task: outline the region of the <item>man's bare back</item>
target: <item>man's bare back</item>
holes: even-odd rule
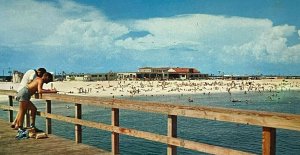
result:
[[[30,93],[33,94],[37,92],[39,93],[43,93],[43,88],[42,90],[43,84],[43,79],[39,77],[37,77],[37,78],[32,81],[32,82],[27,85],[27,87]]]
[[[48,77],[37,77],[37,78],[33,80],[30,84],[27,85],[28,91],[32,94],[37,93],[35,92],[40,93],[56,93],[58,92],[54,89],[50,90],[47,90],[43,89],[43,84],[46,83],[46,85],[49,81]]]

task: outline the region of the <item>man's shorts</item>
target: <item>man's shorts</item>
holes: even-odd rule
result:
[[[30,99],[32,95],[32,93],[31,95],[27,87],[24,87],[17,93],[16,100],[20,102],[21,101],[30,101]]]

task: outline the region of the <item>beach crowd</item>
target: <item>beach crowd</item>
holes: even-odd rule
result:
[[[300,79],[264,79],[260,80],[197,80],[175,81],[133,81],[129,80],[111,81],[96,81],[92,82],[76,81],[72,81],[54,82],[50,84],[47,84],[43,87],[50,89],[55,88],[60,94],[83,95],[94,96],[109,97],[145,95],[145,96],[166,95],[170,95],[177,94],[181,95],[186,94],[199,94],[210,95],[214,93],[227,93],[240,92],[245,93],[254,92],[277,91],[281,91],[300,90]],[[5,83],[0,83],[0,89],[10,89],[17,88],[19,84]]]

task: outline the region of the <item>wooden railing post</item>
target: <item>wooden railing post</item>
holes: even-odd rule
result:
[[[52,133],[51,118],[47,118],[46,116],[46,132],[47,134],[51,134]],[[51,100],[46,100],[46,110],[45,108],[46,113],[51,113]]]
[[[276,153],[276,128],[264,127],[263,126],[262,141],[262,154],[265,155],[275,155]]]
[[[168,137],[175,137],[176,139],[177,135],[177,116],[175,115],[168,115]],[[168,155],[176,155],[177,153],[177,147],[172,145],[168,145],[167,152]]]
[[[13,122],[13,110],[9,110],[8,113],[9,122]],[[9,106],[13,106],[13,96],[9,96],[9,104],[8,102]]]
[[[26,127],[30,127],[30,111],[28,110],[26,110],[25,117],[25,123]]]
[[[82,143],[82,126],[78,124],[75,124],[75,139],[76,143]],[[81,104],[79,104],[75,103],[75,118],[80,119],[82,118],[82,109]]]
[[[119,133],[112,132],[111,139],[112,145],[111,143],[112,147],[112,154],[119,154]],[[111,118],[112,126],[119,126],[119,109],[115,108],[112,108],[112,113]]]

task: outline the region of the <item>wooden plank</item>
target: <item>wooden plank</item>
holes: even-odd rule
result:
[[[17,92],[14,90],[4,90],[0,89],[0,95],[5,95],[12,96],[16,96]]]
[[[24,123],[25,123],[25,127],[30,127],[30,112],[28,109],[25,114],[25,118]]]
[[[80,125],[99,129],[114,132],[125,135],[149,140],[167,144],[194,150],[207,153],[214,154],[218,154],[222,155],[226,154],[239,155],[243,155],[252,154],[250,153],[241,151],[212,145],[196,142],[191,141],[178,138],[174,138],[166,136],[148,132],[136,130],[134,129],[125,128],[109,125],[102,123],[98,123],[90,121],[73,118],[71,118],[59,115],[51,114],[47,114],[39,111],[39,115],[43,117],[47,117],[58,120],[70,123],[76,124],[80,124]]]
[[[111,138],[112,154],[120,154],[119,145],[119,134],[120,133],[112,132]],[[119,110],[120,109],[112,108],[111,122],[113,127],[115,126],[119,126]]]
[[[47,118],[46,116],[46,133],[48,134],[52,134],[52,129],[51,118]],[[46,100],[46,110],[45,108],[46,113],[51,113],[51,100]]]
[[[176,138],[177,136],[177,116],[173,115],[168,115],[168,137],[172,137]],[[177,147],[173,145],[168,145],[167,150],[167,154],[170,155],[176,155],[177,153]]]
[[[199,118],[237,123],[278,128],[300,131],[300,115],[289,114],[270,112],[261,112],[250,110],[245,110],[224,108],[220,108],[200,106],[187,106],[171,104],[164,104],[155,102],[135,101],[127,100],[102,98],[98,97],[77,96],[57,94],[43,94],[43,99],[50,99],[59,101],[75,103],[75,102],[79,102],[86,105],[91,105],[122,109],[133,110],[158,113],[170,115],[184,116],[187,117]]]
[[[13,122],[14,118],[13,117],[13,110],[9,110],[8,112],[9,122]],[[9,106],[13,106],[13,96],[9,96],[9,100],[8,104]]]
[[[160,113],[164,114],[199,118],[238,123],[253,125],[264,126],[263,137],[263,141],[267,143],[262,145],[270,155],[272,154],[272,150],[275,150],[276,137],[272,128],[280,128],[300,131],[300,115],[296,115],[270,112],[259,112],[248,110],[231,109],[194,106],[186,106],[170,104],[165,104],[153,102],[133,101],[115,99],[111,99],[95,97],[91,97],[75,96],[55,94],[46,94],[41,97],[44,99],[51,99],[59,101],[70,102],[75,103],[79,101],[83,104],[88,105],[92,105],[115,108]],[[131,129],[123,128],[116,126],[98,123],[60,116],[50,114],[40,113],[42,116],[57,119],[76,124],[78,124],[113,132],[146,139],[163,143],[174,146],[178,146],[203,152],[214,154],[243,154],[244,152],[234,150],[210,145],[181,139],[173,137],[160,135],[155,134]],[[12,106],[7,109],[14,109]]]
[[[185,148],[207,153],[214,154],[252,154],[246,152],[230,149],[217,146],[210,145],[202,143],[176,138],[156,134],[142,131],[114,126],[101,123],[98,123],[90,121],[67,117],[38,111],[37,115],[62,121],[75,124],[80,124],[80,125],[99,129],[107,131],[109,131],[134,137],[141,138],[158,142]],[[0,108],[5,109],[19,110],[17,108],[11,107],[4,105],[0,105]]]
[[[82,143],[82,126],[78,124],[75,124],[75,139],[76,143]],[[75,118],[80,119],[82,118],[82,109],[81,104],[77,104],[76,102],[75,107]]]
[[[11,110],[16,111],[20,111],[18,110],[20,109],[15,106],[14,106],[10,107],[12,106],[2,105],[0,103],[0,109]]]
[[[263,127],[262,142],[262,154],[265,155],[275,155],[276,153],[276,130],[275,128]]]
[[[0,154],[3,155],[46,155],[59,154],[82,155],[80,154],[89,155],[107,155],[111,154],[110,152],[91,146],[86,145],[82,144],[78,144],[74,143],[74,141],[66,139],[53,135],[49,135],[48,134],[49,138],[43,139],[35,139],[33,138],[21,140],[16,140],[15,137],[17,131],[13,130],[9,127],[10,123],[1,119],[0,120]]]

